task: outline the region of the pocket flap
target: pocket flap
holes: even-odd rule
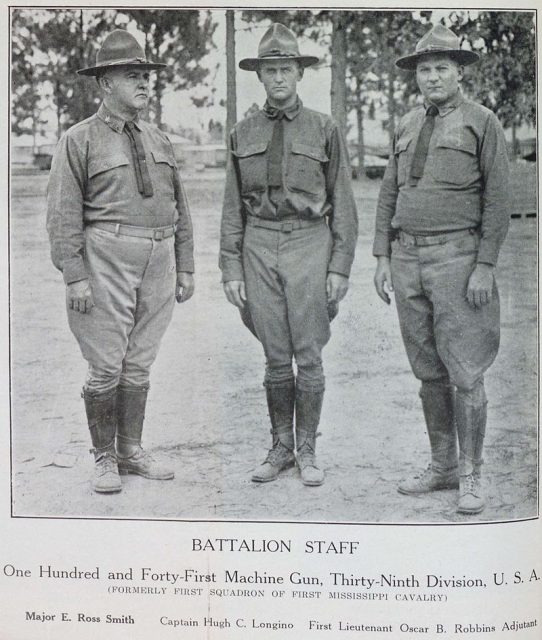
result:
[[[101,173],[120,166],[129,165],[129,161],[124,154],[118,153],[90,160],[88,167],[88,177],[91,178]]]
[[[264,153],[267,149],[268,143],[267,141],[258,141],[260,142],[251,143],[243,145],[233,152],[236,157],[241,158],[249,157],[255,155]]]
[[[472,155],[476,155],[477,151],[476,146],[476,140],[468,138],[459,136],[447,136],[440,139],[437,143],[437,147],[447,148],[461,151],[468,153]]]
[[[311,158],[320,162],[327,162],[328,159],[324,152],[321,148],[306,144],[298,142],[292,142],[292,153],[306,156]]]
[[[153,150],[151,153],[154,159],[155,163],[166,163],[175,169],[176,164],[174,159],[171,154],[167,154],[162,152]]]
[[[394,151],[395,155],[403,152],[406,151],[412,140],[412,136],[403,136],[396,141]]]

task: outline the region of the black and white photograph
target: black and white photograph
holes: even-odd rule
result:
[[[536,12],[531,9],[309,8],[10,7],[9,274],[11,517],[254,523],[339,523],[377,525],[457,525],[535,520],[539,516],[537,143]]]

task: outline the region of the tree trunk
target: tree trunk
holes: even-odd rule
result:
[[[390,147],[392,146],[395,129],[396,104],[395,97],[395,87],[396,73],[393,65],[389,67],[388,76],[388,85],[387,89],[388,105],[388,134]]]
[[[156,75],[154,97],[154,123],[158,128],[162,128],[162,98],[164,87],[163,79],[161,77],[158,73]]]
[[[361,177],[365,172],[364,166],[365,162],[364,138],[363,119],[363,112],[361,102],[358,102],[356,106],[357,126],[358,134],[357,149],[358,163],[357,178]]]
[[[235,37],[234,10],[226,10],[226,55],[227,77],[227,102],[226,139],[226,146],[229,146],[229,138],[230,132],[237,120],[236,87],[235,49]]]
[[[57,80],[55,84],[55,101],[56,107],[57,129],[57,140],[60,140],[62,133],[61,110],[60,103],[61,95],[60,82]]]
[[[345,14],[341,11],[336,11],[333,15],[333,27],[331,49],[332,56],[331,69],[331,111],[332,115],[339,125],[346,137],[347,123],[346,90],[346,58],[347,50],[345,24],[344,18]]]
[[[517,130],[517,126],[515,121],[513,121],[511,129],[512,133],[512,160],[514,160],[515,161],[518,155],[518,149]]]
[[[362,80],[358,77],[356,77],[356,90],[355,95],[356,101],[355,105],[357,124],[357,155],[358,159],[357,178],[361,177],[365,172],[364,168],[365,162],[364,128],[361,89]]]

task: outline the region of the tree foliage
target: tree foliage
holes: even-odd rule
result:
[[[471,48],[481,54],[480,62],[470,67],[466,80],[469,90],[473,98],[494,111],[505,127],[517,127],[525,123],[535,124],[536,108],[536,99],[535,68],[536,50],[534,16],[534,12],[504,11],[484,11],[474,17],[464,11],[451,14],[452,28],[470,42]]]
[[[145,51],[147,58],[166,63],[169,67],[155,75],[152,108],[156,124],[162,125],[162,99],[167,86],[177,91],[204,85],[209,73],[209,69],[201,65],[201,61],[209,52],[213,45],[213,36],[216,26],[210,11],[170,9],[124,9],[120,12],[132,20],[145,38]],[[208,93],[202,97],[192,97],[193,101],[200,107],[208,101]]]
[[[146,54],[149,58],[165,62],[170,65],[166,71],[155,74],[155,95],[151,109],[156,123],[161,124],[162,104],[166,83],[170,83],[175,90],[204,86],[209,70],[200,63],[212,46],[212,37],[216,26],[210,12],[191,10],[123,10],[55,9],[15,9],[12,14],[12,71],[13,121],[14,131],[21,132],[26,119],[34,117],[40,94],[48,99],[56,112],[58,135],[68,127],[94,113],[100,99],[98,85],[91,79],[77,75],[76,70],[94,65],[96,53],[106,34],[118,27],[135,27],[144,33]],[[203,104],[207,98],[200,95],[196,100]]]
[[[98,98],[97,86],[91,85],[83,78],[75,74],[78,69],[92,64],[91,56],[92,44],[107,23],[107,11],[87,11],[80,9],[42,10],[18,9],[13,12],[12,60],[17,63],[13,66],[12,79],[12,87],[14,95],[39,94],[49,97],[56,114],[58,132],[93,113]],[[24,72],[25,68],[31,68],[31,77]],[[24,112],[18,112],[18,120],[24,117]],[[30,111],[25,117],[33,117]]]

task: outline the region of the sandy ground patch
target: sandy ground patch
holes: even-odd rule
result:
[[[397,482],[428,463],[428,451],[416,381],[411,374],[401,341],[395,310],[381,303],[373,289],[372,228],[379,183],[366,180],[354,183],[362,225],[350,290],[333,325],[333,336],[324,353],[327,389],[318,448],[319,460],[328,477],[321,488],[304,488],[294,468],[274,482],[262,485],[250,482],[250,471],[264,458],[270,437],[262,380],[264,361],[259,344],[241,324],[237,312],[223,297],[217,260],[222,178],[221,172],[186,176],[196,233],[197,293],[189,303],[177,307],[152,373],[144,443],[156,453],[169,457],[177,473],[173,482],[158,483],[135,477],[125,478],[121,494],[99,497],[89,486],[92,465],[81,390],[86,368],[66,321],[63,280],[50,263],[45,227],[45,174],[14,176],[11,221],[12,474],[13,515],[25,516],[358,522],[363,523],[474,522],[528,518],[537,513],[537,267],[536,220],[514,219],[502,252],[497,275],[502,303],[502,340],[499,356],[487,376],[489,415],[484,472],[489,504],[482,514],[469,518],[455,513],[457,492],[447,491],[416,498],[402,496],[396,492]]]

